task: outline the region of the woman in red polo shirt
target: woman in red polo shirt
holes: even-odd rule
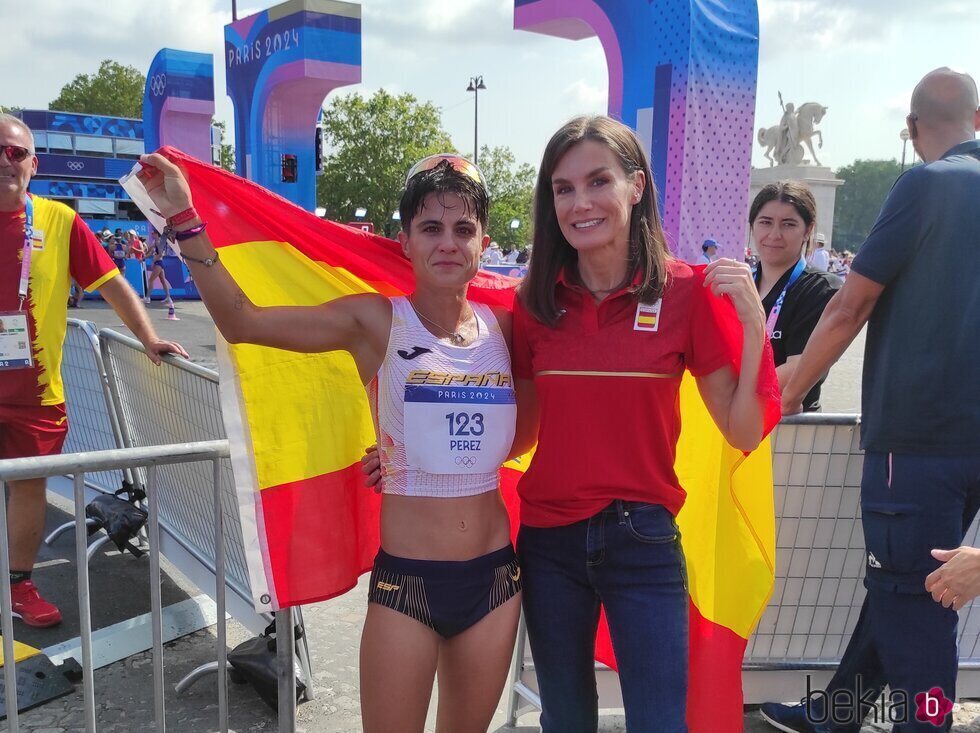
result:
[[[536,187],[534,254],[515,307],[513,370],[517,380],[533,380],[539,402],[540,425],[536,455],[518,487],[522,502],[518,549],[525,581],[524,611],[542,700],[541,726],[544,733],[595,732],[598,716],[594,669],[594,644],[601,603],[605,609],[620,675],[628,730],[685,732],[688,642],[688,598],[685,568],[675,516],[686,498],[672,467],[680,428],[678,392],[684,369],[693,373],[706,406],[729,443],[748,452],[763,438],[764,405],[757,388],[766,348],[765,315],[748,266],[725,258],[706,266],[691,266],[672,258],[665,243],[649,162],[633,131],[608,117],[581,117],[568,122],[552,137],[545,151]]]

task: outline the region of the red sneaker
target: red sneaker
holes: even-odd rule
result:
[[[33,582],[28,579],[11,585],[11,595],[13,615],[22,619],[25,624],[35,627],[49,627],[59,624],[62,620],[61,613],[55,605],[43,599]]]

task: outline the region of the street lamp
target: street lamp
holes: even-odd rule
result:
[[[903,143],[903,148],[901,166],[901,171],[904,172],[906,164],[906,153],[907,143],[910,137],[909,132],[907,128],[903,128],[900,133],[900,138]]]
[[[361,219],[366,216],[367,210],[365,207],[357,207],[355,210],[355,219]]]
[[[510,225],[509,225],[512,230],[515,230],[519,228],[521,223],[519,219],[515,218],[511,220]]]
[[[466,91],[470,92],[474,92],[474,143],[473,160],[474,164],[478,164],[478,91],[486,89],[482,76],[471,77]]]

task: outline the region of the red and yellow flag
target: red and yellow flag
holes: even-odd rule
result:
[[[245,344],[219,345],[222,405],[232,452],[253,595],[257,610],[270,610],[327,599],[348,591],[371,566],[379,545],[379,496],[363,487],[359,457],[376,440],[365,392],[349,353],[302,354]],[[769,443],[747,457],[728,446],[712,422],[690,378],[682,386],[683,430],[677,452],[677,473],[689,496],[679,519],[688,566],[691,600],[690,728],[697,733],[742,730],[740,664],[747,639],[763,611],[773,584],[774,518]],[[166,147],[160,152],[184,168],[198,209],[223,262],[247,296],[258,305],[313,305],[355,293],[409,294],[414,288],[411,267],[395,242],[320,219],[255,184]],[[471,299],[511,308],[516,280],[480,273],[470,286]],[[516,531],[519,509],[515,485],[531,456],[526,456],[501,468],[501,486]],[[778,417],[778,392],[773,403],[771,358],[759,386],[769,394],[768,429]],[[597,646],[597,658],[615,667],[608,634],[603,623]],[[737,339],[733,338],[732,364],[738,368]]]

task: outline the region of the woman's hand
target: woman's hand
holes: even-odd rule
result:
[[[933,549],[931,555],[944,564],[928,575],[925,582],[925,588],[932,596],[934,600],[946,607],[958,611],[980,593],[980,549],[965,546],[950,550]]]
[[[137,173],[137,177],[143,184],[161,216],[167,219],[192,207],[193,203],[189,186],[183,173],[177,165],[157,152],[139,157],[143,169]]]
[[[364,481],[366,487],[373,489],[375,493],[381,493],[383,489],[383,484],[381,479],[380,458],[377,445],[373,445],[365,449],[365,454],[361,457],[362,468],[362,472],[365,476]]]
[[[739,319],[743,326],[757,326],[760,330],[764,330],[765,314],[750,268],[747,264],[723,258],[706,265],[704,285],[711,288],[714,294],[728,296],[734,305]]]

